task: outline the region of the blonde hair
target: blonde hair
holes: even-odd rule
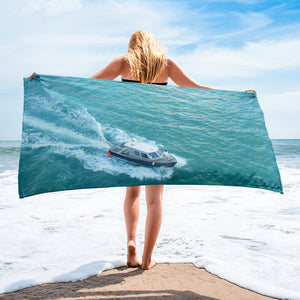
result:
[[[142,83],[151,83],[156,81],[165,66],[167,62],[166,53],[166,49],[159,46],[153,34],[146,31],[141,30],[134,33],[131,37],[129,44],[128,51],[125,55],[125,60],[129,63],[131,71],[131,76]]]

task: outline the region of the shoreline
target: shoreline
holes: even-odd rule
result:
[[[237,285],[210,273],[203,268],[196,268],[193,264],[187,263],[162,263],[156,265],[153,269],[145,271],[139,268],[134,268],[122,267],[103,271],[101,274],[92,276],[86,279],[74,282],[67,282],[45,283],[26,288],[13,292],[0,294],[0,299],[12,299],[16,300],[27,299],[59,299],[63,298],[72,299],[148,299],[159,297],[169,299],[200,299],[204,300],[223,299],[250,299],[248,300],[279,299],[263,295]]]

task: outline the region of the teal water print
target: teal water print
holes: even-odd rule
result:
[[[32,81],[24,78],[24,108],[22,141],[19,168],[19,194],[21,198],[42,193],[66,190],[108,187],[159,184],[186,185],[219,185],[261,188],[282,193],[282,185],[272,145],[267,132],[262,111],[254,93],[141,84],[103,80],[57,76],[35,75]]]

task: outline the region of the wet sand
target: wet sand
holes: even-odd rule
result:
[[[218,299],[243,300],[249,299],[254,300],[273,299],[243,288],[218,277],[208,272],[204,269],[199,269],[191,264],[158,264],[151,270],[145,271],[138,268],[133,268],[123,267],[102,272],[100,275],[92,276],[84,280],[75,282],[70,282],[48,283],[26,288],[15,292],[10,293],[0,294],[0,299],[86,299],[191,299],[200,299],[205,300]]]

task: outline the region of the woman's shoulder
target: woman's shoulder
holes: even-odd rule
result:
[[[114,68],[121,70],[121,73],[125,67],[126,70],[126,66],[127,64],[125,58],[125,57],[126,56],[123,55],[119,56],[115,58],[111,61],[110,65]]]
[[[178,66],[178,64],[172,59],[168,57],[167,58],[167,65],[172,67],[173,66]]]
[[[175,63],[174,62],[171,58],[167,57],[167,65],[171,65]]]
[[[175,61],[168,57],[167,58],[167,67],[168,71],[169,71],[174,68],[174,65],[176,68],[177,65]]]
[[[113,58],[113,62],[118,63],[124,63],[125,61],[125,55],[120,55],[122,56],[119,56],[114,59]]]
[[[114,60],[116,64],[118,64],[127,71],[127,70],[130,66],[129,62],[126,56],[126,54],[122,55],[121,55],[115,58]]]
[[[169,58],[167,58],[167,63],[166,68],[168,72],[169,76],[175,71],[179,68],[179,67],[173,59]]]

